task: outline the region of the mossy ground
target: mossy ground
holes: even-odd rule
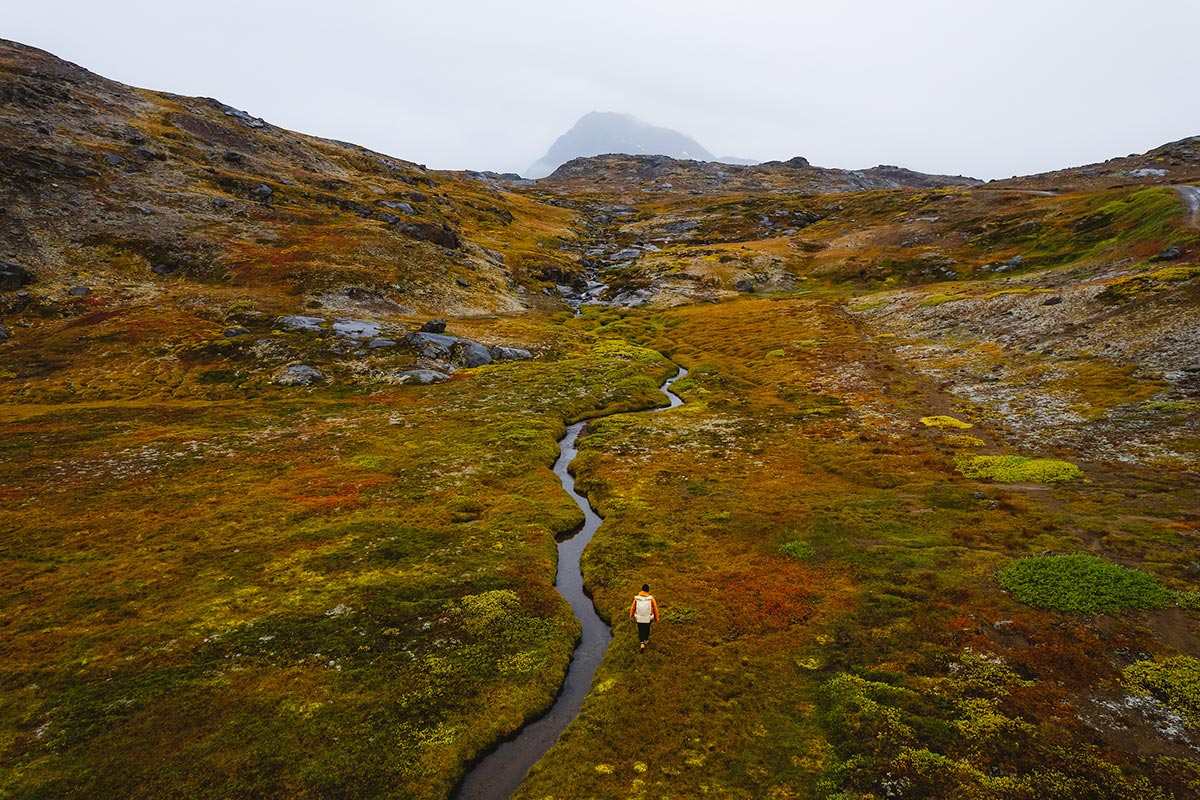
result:
[[[1167,611],[1119,612],[1103,625],[1007,598],[993,576],[1013,558],[1086,546],[1138,564],[1172,590],[1183,590],[1195,487],[1182,476],[1091,464],[1088,481],[1034,490],[977,483],[955,469],[964,443],[921,420],[943,416],[955,404],[833,299],[777,298],[641,312],[586,309],[584,315],[458,320],[456,329],[486,341],[537,343],[542,359],[467,371],[442,386],[386,387],[327,355],[334,382],[313,388],[277,388],[217,341],[203,317],[163,308],[50,322],[42,361],[25,354],[4,380],[15,401],[0,407],[5,489],[5,629],[2,787],[10,796],[186,795],[444,796],[469,760],[551,701],[570,654],[576,625],[553,589],[554,538],[580,521],[549,469],[566,422],[595,417],[580,441],[577,481],[606,519],[582,561],[586,583],[616,636],[581,715],[522,787],[521,796],[868,795],[895,774],[924,791],[973,797],[1051,795],[1109,787],[1111,796],[1186,796],[1185,781],[1163,762],[1142,763],[1080,720],[1064,720],[1060,708],[1122,679],[1109,654],[1120,648],[1159,652],[1194,635]],[[663,609],[649,652],[637,656],[627,602],[648,581]],[[691,371],[674,388],[688,404],[664,414],[620,415],[662,403],[655,385],[675,370],[663,355]],[[155,315],[168,313],[177,348],[156,351]],[[991,448],[1003,430],[977,422],[970,447]],[[324,353],[322,341],[276,333],[309,355]],[[232,383],[201,379],[219,369],[243,373]],[[145,364],[141,378],[112,365]],[[227,311],[246,310],[231,294]]]

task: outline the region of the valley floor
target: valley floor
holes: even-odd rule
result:
[[[646,311],[585,308],[582,316],[476,322],[477,338],[522,336],[556,342],[552,357],[465,371],[447,384],[363,390],[291,388],[221,396],[33,402],[0,406],[4,537],[3,792],[11,797],[446,796],[469,761],[552,700],[572,649],[576,623],[553,588],[555,538],[580,522],[550,470],[565,421],[661,403],[656,385],[680,364],[691,371],[675,388],[688,404],[663,415],[614,415],[588,425],[576,465],[578,484],[606,519],[583,559],[585,582],[616,635],[580,716],[524,783],[518,797],[1192,797],[1200,780],[1193,700],[1182,688],[1141,694],[1128,672],[1137,663],[1200,654],[1190,598],[1089,615],[1028,606],[1000,587],[996,572],[1020,557],[1083,552],[1135,568],[1176,592],[1190,589],[1198,509],[1195,468],[1176,460],[1152,466],[1079,458],[1060,443],[1042,446],[944,385],[886,331],[837,300],[786,296]],[[982,454],[1052,457],[1083,467],[1074,480],[1001,482],[964,476],[964,460]],[[644,581],[652,585],[663,613],[648,653],[638,656],[628,599]]]

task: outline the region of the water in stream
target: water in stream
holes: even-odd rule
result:
[[[579,712],[598,666],[612,637],[609,627],[598,615],[590,599],[584,592],[580,563],[581,554],[602,522],[583,496],[574,491],[575,481],[568,468],[577,454],[576,442],[585,422],[579,422],[568,427],[567,433],[560,443],[560,454],[553,468],[564,488],[584,513],[585,522],[576,534],[559,542],[556,588],[569,603],[582,626],[582,633],[560,693],[549,711],[543,716],[523,727],[515,737],[501,744],[466,774],[455,795],[456,800],[506,800],[512,796],[531,767],[544,756]],[[670,406],[652,410],[661,411],[682,405],[683,401],[669,389],[672,384],[688,373],[681,367],[677,373],[660,387],[670,400]]]

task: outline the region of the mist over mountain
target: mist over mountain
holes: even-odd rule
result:
[[[714,161],[720,160],[691,137],[672,129],[651,125],[631,115],[612,112],[590,112],[579,119],[573,127],[555,141],[546,154],[528,168],[527,177],[539,178],[547,176],[559,166],[575,158],[614,153],[633,155],[663,155],[685,160]],[[744,159],[728,159],[736,163],[755,163]]]

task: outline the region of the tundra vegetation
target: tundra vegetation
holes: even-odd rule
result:
[[[583,520],[550,470],[567,423],[588,419],[573,471],[604,523],[581,559],[585,584],[615,635],[580,714],[517,792],[520,798],[1188,798],[1200,795],[1197,608],[1200,356],[1194,311],[1200,301],[1197,233],[1172,189],[1075,170],[987,187],[822,189],[820,171],[769,172],[771,189],[620,181],[570,179],[525,186],[486,176],[434,172],[351,146],[264,127],[208,101],[130,89],[6,44],[7,106],[54,124],[4,129],[3,208],[21,237],[5,257],[30,267],[29,297],[0,291],[7,340],[0,343],[0,687],[0,795],[7,797],[447,797],[471,761],[550,706],[570,660],[578,625],[555,589],[556,541]],[[447,333],[534,354],[457,370],[443,383],[413,384],[407,372],[446,364],[402,340],[432,315],[448,318]],[[557,297],[589,275],[650,298],[643,306],[584,305],[577,316]],[[638,655],[627,604],[647,581],[663,613],[648,652]],[[1200,179],[1200,156],[1178,144],[1120,165],[1176,168],[1178,181]],[[335,334],[331,320],[372,319],[394,344],[374,347]],[[664,404],[657,386],[680,366],[690,372],[673,387],[687,404],[662,414],[626,414]],[[303,364],[323,379],[281,384],[281,371]],[[611,265],[598,255],[641,244],[638,257]],[[308,329],[280,324],[287,315],[323,320]]]

